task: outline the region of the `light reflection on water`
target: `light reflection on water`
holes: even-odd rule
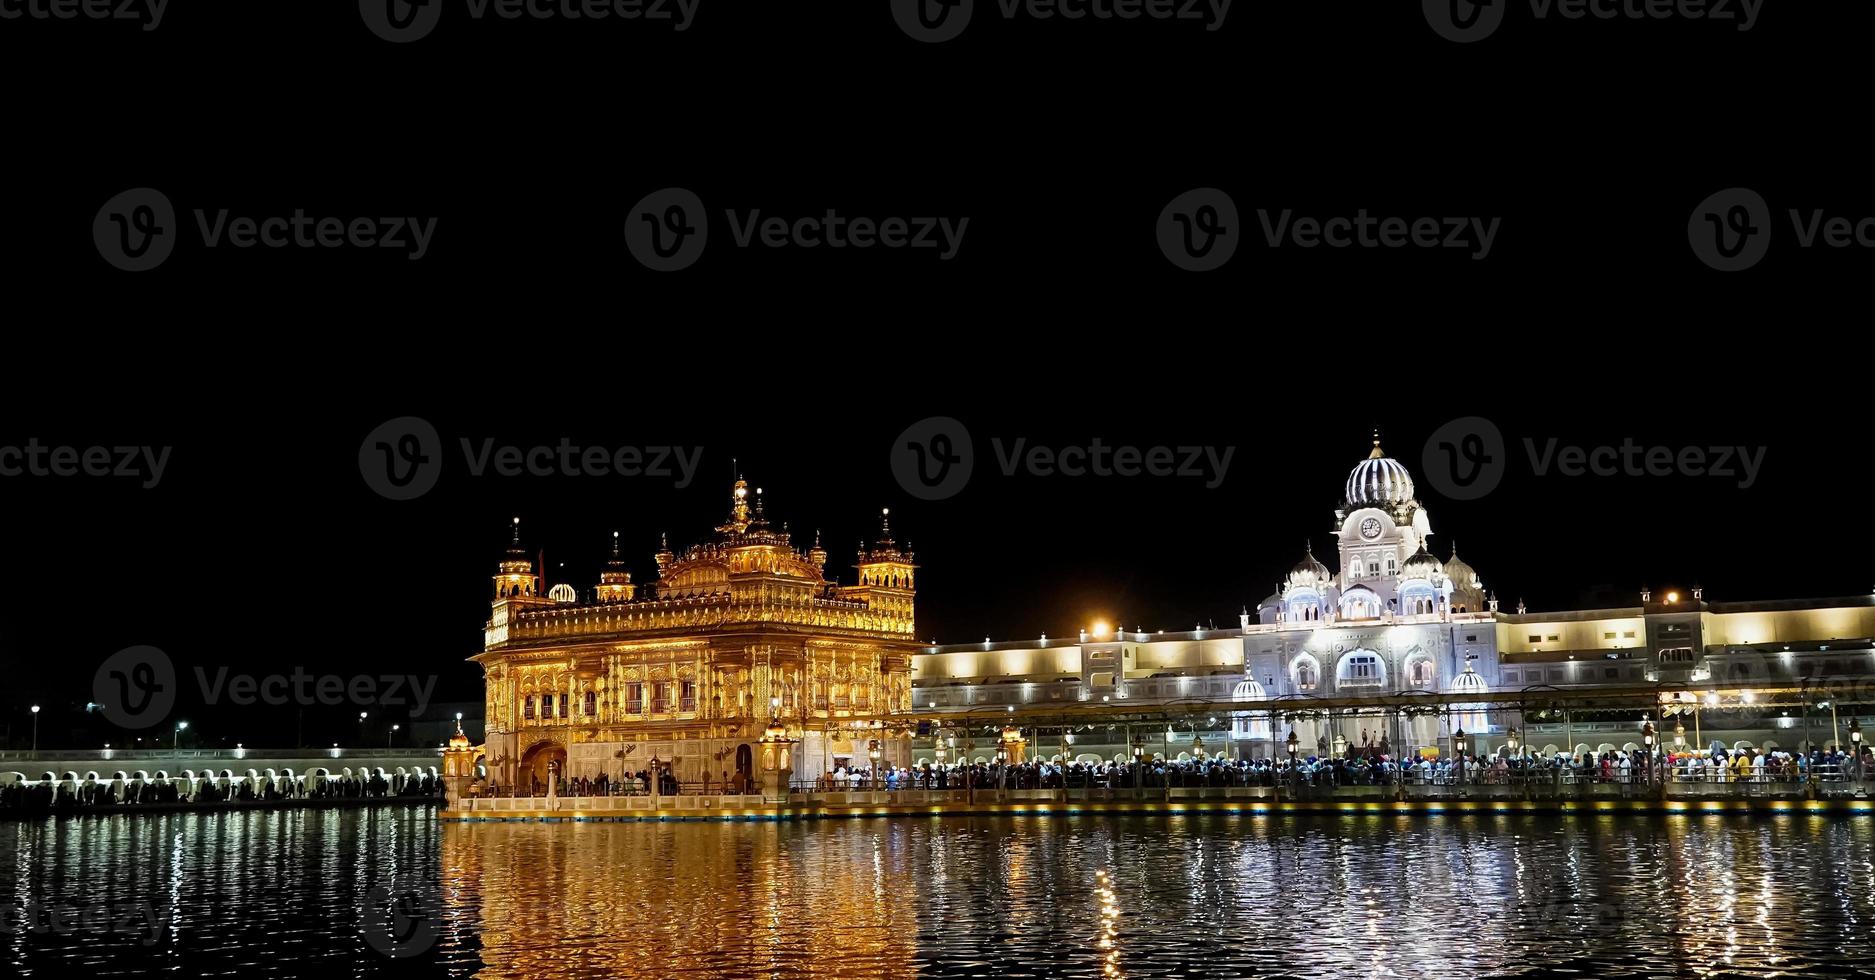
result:
[[[1868,820],[1836,817],[1624,816],[1273,817],[1209,815],[877,819],[782,823],[438,825],[429,810],[118,816],[0,824],[0,892],[15,928],[0,936],[0,959],[21,975],[85,973],[393,976],[797,978],[954,977],[1468,977],[1512,974],[1604,977],[1717,974],[1875,976],[1869,957],[1875,911],[1875,835]],[[174,910],[159,935],[20,934],[16,926],[29,899],[69,907],[140,902]],[[391,926],[372,896],[381,886],[405,896],[418,921]]]

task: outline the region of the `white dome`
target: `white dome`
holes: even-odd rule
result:
[[[1473,568],[1458,557],[1454,545],[1451,556],[1443,566],[1445,575],[1454,582],[1458,588],[1482,591],[1483,587],[1480,576]]]
[[[1312,543],[1305,546],[1305,558],[1290,571],[1285,581],[1288,588],[1305,587],[1320,590],[1329,587],[1333,580],[1332,572],[1312,555]]]
[[[1420,579],[1433,582],[1445,577],[1444,566],[1426,550],[1423,543],[1419,550],[1403,564],[1400,575],[1403,580]]]
[[[1489,687],[1484,678],[1480,675],[1468,664],[1465,670],[1451,681],[1449,687],[1450,693],[1488,693]]]
[[[1233,690],[1232,701],[1239,702],[1258,701],[1266,698],[1266,692],[1262,685],[1253,679],[1248,679],[1237,684]]]
[[[1405,467],[1397,461],[1385,455],[1376,436],[1370,456],[1358,464],[1349,475],[1345,489],[1345,499],[1350,509],[1366,506],[1392,509],[1415,500],[1413,482]]]

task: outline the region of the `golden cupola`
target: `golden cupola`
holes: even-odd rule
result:
[[[535,597],[538,593],[539,579],[535,573],[534,564],[521,545],[519,533],[520,517],[514,517],[511,543],[499,565],[494,581],[496,599]]]
[[[604,602],[630,601],[635,597],[636,587],[632,582],[630,573],[621,557],[618,531],[613,531],[611,556],[600,576],[600,582],[596,594],[599,601]]]

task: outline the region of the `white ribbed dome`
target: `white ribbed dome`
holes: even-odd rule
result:
[[[1333,581],[1332,572],[1312,555],[1312,545],[1305,545],[1305,557],[1290,572],[1285,581],[1288,588],[1305,587],[1319,590],[1327,588]]]
[[[1411,502],[1415,499],[1413,482],[1405,467],[1397,461],[1385,455],[1376,436],[1373,447],[1368,458],[1361,461],[1349,475],[1345,489],[1345,499],[1351,509],[1366,506],[1392,508]]]
[[[1449,686],[1450,693],[1483,693],[1488,692],[1489,688],[1484,678],[1480,675],[1468,664],[1465,670],[1454,679]]]
[[[1253,679],[1248,679],[1237,684],[1233,691],[1232,700],[1238,702],[1258,701],[1266,698],[1266,692],[1262,685]]]
[[[1458,557],[1454,545],[1451,556],[1443,566],[1445,575],[1454,582],[1458,588],[1482,591],[1483,587],[1481,579],[1475,569]]]
[[[1419,550],[1404,563],[1401,570],[1402,580],[1420,579],[1428,581],[1434,581],[1445,576],[1444,566],[1426,550],[1423,543]]]

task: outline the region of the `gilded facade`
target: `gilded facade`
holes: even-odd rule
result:
[[[656,579],[643,587],[633,583],[614,536],[612,557],[588,601],[567,585],[547,589],[515,526],[513,541],[494,578],[494,597],[483,652],[472,659],[484,668],[487,721],[485,761],[490,776],[504,787],[544,786],[551,767],[572,776],[610,776],[665,766],[684,783],[746,784],[753,776],[761,735],[773,721],[795,738],[793,770],[810,775],[847,762],[865,764],[875,739],[885,761],[909,762],[909,743],[901,731],[877,726],[877,718],[911,710],[911,657],[915,648],[915,556],[892,538],[887,511],[874,541],[859,547],[854,584],[842,584],[826,572],[828,557],[818,538],[804,551],[767,520],[762,492],[736,480],[727,518],[707,540],[675,553],[665,541],[655,555]]]

